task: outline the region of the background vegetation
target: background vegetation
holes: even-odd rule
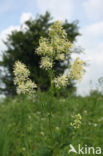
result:
[[[76,97],[69,94],[67,98],[60,97],[56,97],[53,101],[52,110],[53,110],[53,114],[52,120],[53,128],[54,140],[48,139],[52,137],[50,137],[48,123],[48,104],[51,98],[48,93],[44,93],[38,92],[38,98],[34,103],[25,97],[24,96],[16,97],[13,99],[7,98],[0,103],[0,155],[3,156],[52,156],[52,151],[55,147],[57,150],[58,156],[68,156],[69,144],[73,144],[76,148],[78,144],[97,147],[99,145],[102,149],[103,142],[103,138],[102,140],[103,134],[103,95],[98,95],[95,91],[91,96],[83,97]],[[73,119],[72,120],[72,115],[81,113],[82,119],[82,123],[80,128],[74,131],[70,125],[70,123]]]

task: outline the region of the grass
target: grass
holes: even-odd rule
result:
[[[15,97],[14,99],[7,98],[2,102],[0,104],[0,156],[68,156],[69,144],[73,144],[76,149],[78,144],[80,144],[83,146],[87,145],[89,147],[99,147],[103,148],[103,96],[95,93],[89,96],[85,97],[78,97],[70,95],[66,98],[60,97],[55,97],[52,102],[52,119],[51,123],[53,136],[52,137],[49,128],[49,123],[48,116],[50,115],[48,111],[51,103],[51,96],[47,93],[40,93],[40,91],[37,95],[37,99],[34,103],[26,97],[22,96]],[[73,120],[72,116],[79,113],[80,113],[82,117],[82,123],[79,129],[75,130],[70,126],[70,122]],[[69,154],[72,156],[74,153]]]

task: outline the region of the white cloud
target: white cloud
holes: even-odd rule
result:
[[[81,28],[80,33],[83,35],[77,39],[80,45],[82,44],[82,46],[86,49],[90,49],[88,50],[92,49],[96,49],[98,45],[99,43],[100,45],[101,40],[103,37],[103,22],[97,22],[95,23],[90,25],[84,26],[86,27]]]
[[[86,33],[91,34],[89,35],[93,35],[93,37],[96,36],[96,37],[100,35],[102,35],[103,37],[103,20],[102,22],[98,22],[93,24],[86,27]]]
[[[9,34],[13,31],[15,30],[19,31],[20,29],[25,30],[25,25],[22,25],[21,29],[20,26],[10,26],[6,29],[2,30],[0,33],[0,56],[5,49],[6,49],[6,47],[3,42],[4,41],[6,41],[8,34]],[[33,17],[31,13],[24,13],[21,15],[20,22],[22,24],[31,17],[32,18]],[[1,56],[0,58],[1,60]]]
[[[2,51],[6,49],[6,47],[3,42],[4,41],[6,41],[8,34],[9,34],[14,30],[20,30],[20,27],[18,26],[11,26],[1,32],[0,35],[0,55]],[[1,58],[0,57],[0,59],[1,59]]]
[[[96,20],[99,19],[103,18],[103,0],[85,0],[83,4],[83,5],[88,16],[89,17],[92,19]]]
[[[14,26],[12,25],[5,29],[0,32],[0,56],[2,54],[2,50],[3,52],[6,48],[6,47],[3,42],[4,41],[6,41],[8,34],[9,34],[13,31],[15,30],[19,31],[21,28],[24,32],[26,27],[25,24],[23,24],[25,21],[31,18],[33,18],[33,17],[32,13],[28,12],[27,13],[23,13],[20,18],[20,24],[22,24],[22,27],[18,26]],[[1,60],[1,56],[0,58]]]
[[[33,17],[32,13],[28,12],[27,13],[23,13],[20,19],[20,23],[23,24],[23,23],[31,18],[33,18]]]
[[[73,15],[74,5],[74,3],[73,5],[74,0],[37,0],[38,7],[41,13],[45,13],[45,11],[49,11],[54,18],[57,19],[63,20],[64,19],[71,19],[72,15]]]

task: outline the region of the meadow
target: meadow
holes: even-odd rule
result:
[[[51,117],[52,132],[53,136],[51,137],[49,128],[49,124],[48,116],[50,115],[48,111],[49,109],[49,104],[51,101],[51,95],[47,92],[43,93],[38,90],[35,102],[31,101],[28,97],[24,96],[18,96],[13,99],[9,98],[6,98],[0,102],[0,156],[62,156],[75,155],[75,153],[68,154],[69,149],[69,145],[72,144],[76,148],[79,143],[83,146],[87,145],[89,147],[99,147],[103,148],[103,96],[98,94],[96,91],[89,96],[83,97],[79,96],[75,96],[69,93],[66,97],[64,96],[55,96],[52,101],[52,119]],[[73,115],[80,113],[82,117],[81,127],[75,130],[70,124],[73,120]]]

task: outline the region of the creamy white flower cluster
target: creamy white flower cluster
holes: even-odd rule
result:
[[[40,68],[42,68],[46,70],[52,70],[54,64],[56,60],[63,61],[65,60],[67,55],[71,53],[71,49],[72,45],[71,42],[69,42],[67,38],[67,34],[65,30],[63,29],[62,24],[60,21],[56,21],[50,28],[49,31],[49,35],[48,39],[46,38],[41,37],[39,41],[39,47],[37,49],[37,54],[41,56],[42,56],[40,66]],[[57,88],[66,87],[68,83],[69,78],[71,77],[73,79],[80,80],[82,77],[84,73],[83,66],[83,61],[80,60],[80,58],[76,58],[76,59],[72,65],[71,66],[70,72],[69,76],[64,75],[60,75],[59,77],[54,78],[54,80],[52,80],[52,82],[55,86]]]
[[[45,56],[47,57],[42,57],[41,64],[40,63],[40,68],[44,68],[46,70],[51,69],[53,64],[52,63],[49,57]]]
[[[61,22],[58,21],[56,22],[50,27],[49,31],[49,35],[48,39],[41,37],[39,43],[39,47],[37,49],[37,54],[42,56],[41,63],[41,68],[43,68],[47,70],[52,68],[55,60],[60,60],[64,61],[67,55],[68,54],[70,53],[70,49],[72,44],[68,41],[66,32],[65,31],[62,26]],[[45,60],[44,58],[45,56]]]
[[[78,114],[74,116],[74,122],[72,123],[71,121],[70,125],[76,129],[80,128],[82,118],[80,114]]]
[[[59,89],[63,87],[66,87],[68,83],[68,76],[64,75],[60,75],[59,77],[54,78],[53,83],[55,86],[55,87]]]
[[[14,84],[17,85],[17,93],[20,94],[21,93],[29,95],[30,97],[34,97],[35,95],[35,90],[37,87],[37,85],[29,79],[30,72],[24,64],[18,61],[17,61],[14,66],[14,73],[15,79],[14,80]]]
[[[79,57],[77,57],[71,66],[70,72],[70,76],[72,79],[79,80],[82,78],[85,72],[83,68],[84,61],[83,63],[82,59],[81,61]]]
[[[39,47],[37,49],[37,53],[38,55],[51,57],[53,54],[53,48],[51,44],[49,43],[48,39],[41,37],[39,41]]]
[[[27,81],[29,74],[30,76],[30,71],[28,70],[24,64],[18,61],[17,61],[14,66],[14,76],[15,74],[14,84],[18,84],[25,81],[26,79]]]

